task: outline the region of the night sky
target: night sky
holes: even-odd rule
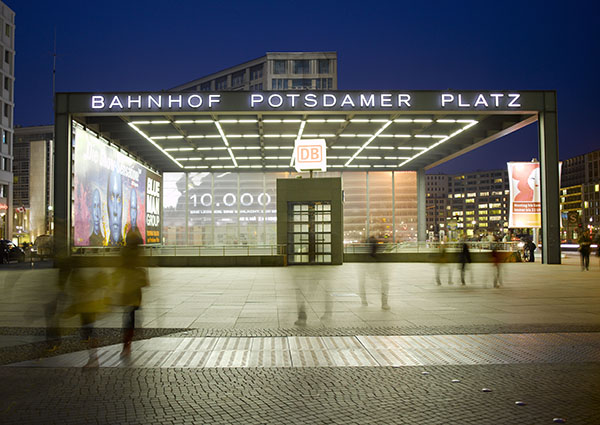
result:
[[[558,94],[560,158],[564,159],[600,148],[597,128],[600,91],[600,2],[530,1],[376,2],[274,1],[213,2],[203,1],[48,1],[4,0],[16,13],[16,49],[15,126],[52,124],[52,54],[55,27],[57,36],[57,91],[142,91],[166,89],[241,62],[262,56],[268,51],[338,51],[338,89],[406,90],[417,89],[532,90],[555,89]],[[537,128],[535,124],[431,171],[448,173],[504,168],[509,160],[528,160],[537,156]]]

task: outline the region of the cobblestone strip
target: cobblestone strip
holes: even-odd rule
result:
[[[97,369],[89,370],[0,368],[0,424],[123,424],[127,423],[144,424],[281,424],[479,424],[553,424],[553,418],[564,418],[568,424],[600,424],[600,366],[596,363],[576,364],[525,364],[513,365],[346,368],[291,368],[133,369]]]

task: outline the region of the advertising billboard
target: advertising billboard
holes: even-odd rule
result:
[[[144,243],[159,243],[161,239],[161,208],[162,177],[146,168],[136,161],[100,139],[77,123],[73,123],[73,141],[74,151],[73,206],[74,246],[118,246],[124,244],[129,232],[139,231]]]
[[[540,185],[540,171],[538,162],[508,162],[508,172],[510,196],[509,221],[509,228],[541,228],[541,208]]]

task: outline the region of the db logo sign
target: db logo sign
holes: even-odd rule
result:
[[[295,147],[295,167],[298,172],[303,171],[315,170],[326,171],[326,147],[324,139],[316,139],[312,140],[296,140]]]

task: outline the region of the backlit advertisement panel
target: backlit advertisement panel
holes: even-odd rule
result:
[[[129,232],[138,230],[145,243],[160,243],[162,178],[123,153],[112,147],[78,124],[73,123],[74,165],[73,192],[73,206],[74,246],[116,246],[123,245]]]
[[[539,162],[508,162],[508,171],[510,195],[509,228],[541,228],[541,222],[540,174]]]

